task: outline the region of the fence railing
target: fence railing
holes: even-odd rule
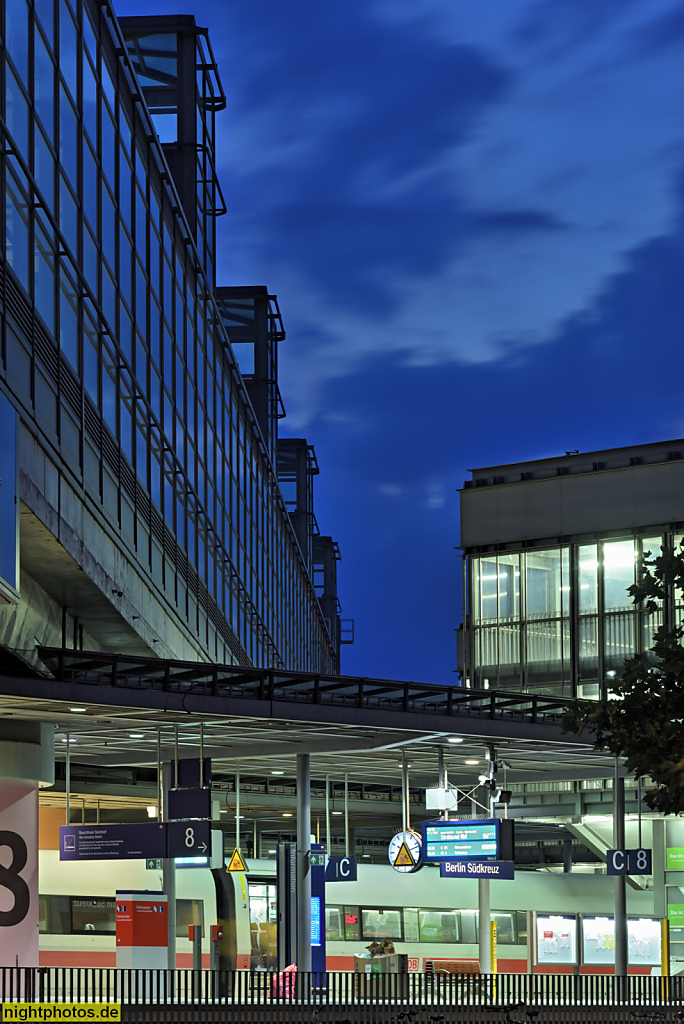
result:
[[[651,1007],[665,1024],[684,1006],[684,976],[671,978],[643,976],[618,977],[603,975],[486,975],[303,973],[281,975],[263,971],[123,970],[99,968],[0,968],[0,999],[5,1003],[121,1003],[123,1022],[203,1022],[221,1024],[340,1024],[341,1020],[357,1024],[430,1024],[430,1016],[443,1015],[445,1024],[497,1024],[501,1007],[519,1005],[521,1010],[511,1015],[524,1020],[524,1007],[539,1009],[537,1024],[635,1024],[633,1014]],[[417,1015],[401,1018],[408,1007],[418,1009]]]

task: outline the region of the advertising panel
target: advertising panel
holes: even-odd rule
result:
[[[38,967],[39,910],[38,903],[38,791],[34,787],[6,784],[0,788],[0,963],[7,966]]]
[[[537,915],[536,922],[537,963],[541,965],[573,965],[577,963],[577,924],[574,916]]]
[[[615,961],[615,935],[613,918],[601,916],[591,917],[585,916],[582,920],[582,960],[585,965],[613,965]],[[628,962],[630,966],[659,966],[661,962],[661,929],[659,920],[654,918],[628,919]]]

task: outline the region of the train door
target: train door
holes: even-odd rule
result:
[[[277,965],[277,898],[275,881],[271,879],[249,881],[249,899],[251,950],[251,963],[253,967],[274,970]]]

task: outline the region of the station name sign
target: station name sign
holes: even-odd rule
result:
[[[444,820],[422,823],[422,857],[424,862],[430,863],[460,860],[482,861],[487,858],[500,861],[514,861],[514,844],[513,823],[512,819],[474,819],[472,820]]]
[[[460,860],[458,861],[441,861],[440,866],[440,877],[447,878],[484,878],[514,880],[514,861],[488,861]]]

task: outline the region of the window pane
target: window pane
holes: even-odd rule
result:
[[[460,915],[459,911],[419,910],[420,942],[449,942],[454,943],[459,941],[459,921]]]
[[[204,936],[204,925],[203,900],[180,899],[176,899],[176,937],[187,938],[189,925],[200,925]]]
[[[528,685],[537,687],[552,692],[563,679],[563,665],[560,621],[528,623],[526,630],[527,676]]]
[[[545,551],[531,552],[526,555],[526,595],[528,619],[554,617],[561,614],[561,554],[560,549]]]
[[[626,589],[634,583],[635,567],[635,545],[633,540],[626,541],[606,542],[603,546],[604,580],[604,600],[606,610],[626,610],[633,607],[631,598]]]
[[[491,917],[497,924],[497,944],[515,944],[516,939],[515,930],[514,913],[492,912]]]
[[[72,934],[84,932],[109,933],[115,933],[115,900],[91,898],[71,898],[71,916]]]
[[[634,628],[635,616],[632,612],[621,614],[608,615],[605,619],[605,671],[608,679],[621,676],[624,669],[624,661],[635,654],[635,641]]]
[[[598,563],[597,544],[580,546],[578,551],[579,573],[579,613],[595,613],[598,609],[598,590],[597,575]]]
[[[29,252],[28,229],[28,206],[23,196],[16,185],[13,179],[8,173],[6,187],[6,248],[7,260],[25,289],[29,291]]]
[[[481,610],[481,620],[487,622],[497,621],[497,581],[498,577],[497,562],[495,558],[483,558],[478,560],[480,592],[480,599],[479,606]]]
[[[362,914],[362,937],[370,939],[386,939],[401,940],[402,936],[401,919],[401,909],[374,910],[363,909]]]
[[[326,905],[325,909],[326,925],[326,941],[340,941],[344,940],[344,908],[340,906],[336,906]]]
[[[520,567],[518,554],[499,555],[498,564],[499,605],[499,621],[505,621],[511,619],[520,619]]]

